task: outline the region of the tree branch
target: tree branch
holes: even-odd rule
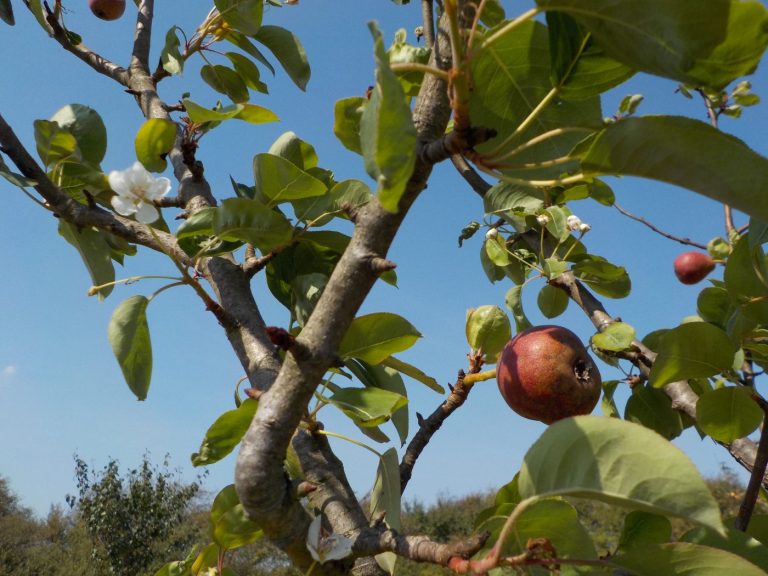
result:
[[[142,0],[138,5],[138,12],[135,30],[133,49],[129,69],[131,74],[142,73],[149,76],[149,56],[150,52],[153,17],[154,0]]]
[[[749,525],[760,491],[761,486],[765,483],[765,475],[768,464],[768,419],[768,412],[765,412],[760,437],[754,462],[754,465],[747,488],[743,497],[735,523],[735,529],[742,531],[746,531]]]
[[[422,9],[423,31],[426,48],[433,48],[435,41],[435,26],[433,4],[433,0],[422,0]]]
[[[82,42],[75,45],[71,42],[66,30],[62,26],[56,18],[46,3],[45,5],[46,17],[46,21],[49,26],[49,33],[64,49],[73,54],[97,72],[114,80],[124,86],[128,85],[129,72],[126,69],[113,63],[90,49]]]
[[[622,214],[634,220],[643,224],[655,232],[667,238],[682,244],[696,247],[703,250],[707,250],[707,246],[689,239],[676,236],[663,231],[648,221],[644,218],[634,215],[623,208],[618,204],[614,202],[614,207]]]
[[[434,542],[426,536],[411,536],[401,535],[393,531],[374,527],[365,529],[356,535],[352,551],[357,555],[373,555],[388,551],[417,562],[425,562],[444,566],[448,566],[452,558],[468,559],[483,548],[491,533],[485,532],[473,535],[464,540],[448,544]]]

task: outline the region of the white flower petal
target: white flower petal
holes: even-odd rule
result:
[[[161,177],[154,180],[146,189],[145,194],[145,198],[149,200],[157,200],[164,197],[169,192],[171,187],[171,183],[169,179],[165,177]]]
[[[124,216],[129,216],[133,214],[137,211],[137,207],[134,202],[121,196],[113,196],[111,199],[111,203],[116,212]]]
[[[136,161],[126,172],[132,188],[139,188],[146,190],[150,187],[154,180],[153,176],[150,174],[140,162]]]
[[[322,563],[322,560],[318,552],[320,545],[320,533],[322,520],[321,516],[316,516],[311,523],[308,530],[306,544],[309,551],[314,560]]]
[[[325,561],[334,560],[338,560],[348,557],[352,552],[352,540],[339,534],[334,533],[326,539],[324,540],[323,545]]]
[[[145,224],[149,224],[156,221],[159,217],[159,213],[157,209],[151,204],[144,202],[139,202],[137,207],[136,216],[136,220],[140,222]]]
[[[111,189],[120,196],[127,196],[131,195],[129,182],[128,182],[125,171],[111,171],[108,176],[108,182]]]

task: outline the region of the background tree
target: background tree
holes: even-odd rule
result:
[[[113,261],[122,262],[141,248],[168,258],[172,274],[151,276],[168,282],[148,296],[134,295],[116,306],[108,337],[129,388],[141,401],[147,397],[153,365],[146,310],[158,294],[180,286],[190,288],[220,324],[245,373],[245,393],[236,386],[236,408],[215,419],[192,461],[209,466],[240,445],[234,483],[215,496],[209,516],[211,544],[159,569],[158,574],[227,573],[231,552],[268,536],[299,569],[317,574],[392,572],[397,555],[467,573],[500,567],[654,574],[700,570],[763,574],[768,565],[754,509],[768,458],[768,436],[748,439],[765,419],[765,402],[755,386],[758,368],[768,364],[763,342],[767,322],[764,245],[768,206],[763,189],[768,163],[745,144],[718,131],[718,120],[758,101],[742,77],[754,71],[768,43],[768,12],[759,1],[711,0],[704,15],[699,1],[538,0],[528,11],[508,16],[500,0],[432,2],[424,0],[423,47],[408,45],[399,33],[389,51],[373,23],[375,81],[369,92],[337,103],[335,132],[345,146],[359,154],[377,190],[320,167],[314,147],[288,132],[253,159],[254,185],[232,182],[234,197],[217,199],[198,156],[201,138],[231,118],[258,124],[276,119],[269,110],[249,102],[252,93],[267,91],[259,70],[275,68],[261,50],[268,51],[300,89],[306,89],[310,69],[304,48],[290,31],[265,23],[265,5],[282,6],[277,0],[219,0],[193,33],[170,28],[157,58],[150,58],[155,2],[140,0],[130,61],[125,67],[89,49],[81,36],[67,28],[65,6],[23,1],[55,42],[133,97],[146,120],[135,137],[136,164],[105,174],[106,129],[97,111],[75,103],[34,124],[38,161],[0,115],[0,150],[19,173],[1,164],[2,174],[58,219],[61,236],[78,249],[93,279],[91,294],[105,299],[120,284],[150,279],[145,276],[116,280]],[[540,412],[540,400],[510,404],[520,413],[551,425],[529,449],[519,473],[497,492],[492,505],[477,516],[472,537],[448,544],[402,531],[400,498],[423,450],[447,418],[465,403],[475,383],[495,377],[484,365],[499,362],[499,385],[508,393],[520,366],[545,362],[505,344],[513,333],[509,317],[497,306],[476,307],[467,317],[468,362],[443,402],[410,435],[403,375],[442,392],[436,381],[395,355],[411,347],[420,334],[408,320],[388,312],[357,314],[376,281],[395,282],[388,251],[407,213],[429,181],[434,166],[449,159],[483,202],[486,219],[463,230],[462,241],[485,229],[481,261],[490,281],[511,281],[506,297],[518,334],[531,335],[521,293],[539,281],[538,305],[545,318],[558,317],[572,300],[595,326],[589,347],[606,364],[621,368],[632,391],[622,419],[579,416],[592,406],[558,411],[586,381],[593,403],[597,369],[576,337],[561,327],[552,330],[576,358],[564,380],[556,380],[566,354],[545,360],[552,370],[518,383],[520,391],[531,394],[544,383],[548,409]],[[588,198],[612,206],[614,194],[600,176],[615,174],[642,176],[680,185],[725,204],[726,236],[707,244],[702,270],[677,270],[683,282],[705,277],[716,261],[725,265],[725,277],[700,292],[697,317],[639,340],[632,325],[610,315],[597,297],[624,298],[632,290],[627,270],[590,251],[589,226],[572,212],[573,203]],[[732,529],[695,468],[668,440],[694,424],[752,472]],[[677,116],[638,116],[639,97],[627,97],[614,116],[604,119],[599,96],[639,71],[676,80],[683,94],[701,96],[710,123]],[[367,510],[361,506],[326,438],[333,435],[319,419],[329,405],[346,414],[366,439],[345,438],[377,455],[379,467]],[[566,495],[628,507],[615,555],[603,559]],[[202,105],[177,92],[166,102],[157,91],[166,79],[198,64],[201,79],[231,104]],[[284,327],[266,326],[250,281],[259,272],[289,315]],[[617,417],[616,380],[602,382],[604,411]],[[673,543],[671,516],[697,526]],[[390,440],[380,426],[390,422],[405,449],[401,460]],[[14,24],[12,1],[0,0],[0,18]],[[183,222],[173,232],[165,219],[175,208]],[[336,229],[339,219],[355,225],[351,237]],[[748,225],[736,227],[734,209],[751,217]],[[170,164],[179,188],[160,175]]]

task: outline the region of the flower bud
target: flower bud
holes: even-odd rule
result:
[[[549,216],[546,214],[541,214],[536,217],[537,222],[542,226],[546,226],[547,224],[550,220]]]
[[[497,228],[491,228],[486,232],[485,236],[487,240],[491,240],[495,239],[498,235],[498,231]]]
[[[582,223],[579,217],[573,215],[569,215],[566,220],[566,225],[570,231],[574,231],[579,230]]]

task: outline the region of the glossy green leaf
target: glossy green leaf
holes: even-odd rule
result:
[[[13,12],[12,5],[9,0],[0,0],[0,19],[4,21],[7,24],[13,26],[15,23],[14,13]]]
[[[62,128],[70,132],[76,140],[82,159],[94,165],[98,165],[104,158],[107,148],[107,132],[103,121],[97,112],[90,107],[78,104],[71,104],[59,109],[49,120],[56,123]]]
[[[575,276],[600,295],[612,298],[624,298],[631,292],[631,280],[625,268],[610,263],[599,257],[592,255],[587,255],[575,263],[572,269]]]
[[[291,161],[269,153],[256,154],[253,160],[253,167],[256,190],[269,200],[269,204],[273,206],[283,202],[323,195],[328,191],[326,185],[298,167]]]
[[[371,23],[369,27],[374,38],[374,49],[376,64],[376,78],[370,99],[364,109],[360,123],[360,142],[367,172],[377,182],[379,199],[383,207],[390,212],[397,212],[399,203],[412,173],[416,158],[416,131],[413,124],[411,110],[405,98],[401,84],[390,68],[388,58],[384,50],[381,34],[375,24]]]
[[[336,183],[330,191],[333,203],[333,210],[341,210],[346,206],[354,208],[358,208],[366,204],[371,200],[372,196],[370,188],[362,181],[350,179]]]
[[[559,95],[565,99],[583,99],[595,96],[622,83],[634,74],[634,70],[607,55],[595,41],[591,34],[582,28],[572,16],[562,12],[548,12],[545,17],[549,31],[549,42],[552,61],[552,84],[559,88]]]
[[[641,510],[684,518],[722,533],[724,529],[717,504],[694,465],[683,452],[657,434],[639,425],[613,418],[578,416],[558,421],[549,426],[529,450],[524,459],[519,478],[520,495],[524,498],[564,495],[594,499]]]
[[[405,350],[411,347],[421,335],[415,327],[403,317],[390,313],[374,313],[354,318],[340,344],[338,353],[343,358],[357,358],[374,365],[379,363],[392,354]]]
[[[249,97],[248,89],[244,81],[237,72],[223,65],[204,65],[200,71],[201,78],[212,88],[216,91],[226,95],[235,103],[243,103],[248,101]]]
[[[224,39],[235,45],[254,58],[265,67],[274,75],[276,70],[264,55],[246,36],[239,32],[233,30],[229,30]]]
[[[148,170],[152,172],[163,172],[167,166],[166,157],[173,147],[176,139],[177,127],[173,121],[166,119],[154,118],[144,122],[136,135],[135,142],[136,157],[144,166]]]
[[[113,263],[110,255],[111,251],[103,232],[89,227],[77,228],[60,218],[59,223],[59,234],[78,251],[87,269],[94,286],[108,285],[96,291],[100,301],[104,299],[112,292],[114,286],[110,283],[115,281],[115,272]]]
[[[485,305],[477,308],[468,310],[465,328],[467,341],[472,351],[481,351],[485,354],[487,362],[495,363],[497,357],[511,337],[511,326],[507,314],[496,305]]]
[[[263,533],[256,523],[248,519],[233,485],[229,485],[219,492],[213,502],[210,513],[211,535],[215,543],[221,548],[226,550],[241,547],[252,543],[261,538]]]
[[[719,287],[707,287],[700,292],[697,299],[697,311],[699,316],[704,320],[715,324],[721,327],[725,327],[727,321],[733,311],[733,305],[726,289]]]
[[[501,236],[499,235],[485,240],[484,245],[486,253],[490,261],[497,266],[502,268],[510,264],[510,257],[506,247],[506,240]]]
[[[614,394],[620,382],[618,380],[602,381],[603,394],[601,398],[601,410],[604,416],[609,417],[619,417],[619,412],[614,399]]]
[[[483,11],[480,17],[480,21],[488,27],[492,27],[497,25],[503,21],[505,17],[505,10],[500,0],[487,0]]]
[[[673,409],[671,399],[661,390],[644,385],[635,387],[625,406],[624,419],[642,425],[656,432],[667,439],[673,439],[679,436],[684,428],[680,412]]]
[[[631,511],[626,515],[618,546],[619,552],[627,551],[642,546],[668,543],[671,539],[672,533],[671,523],[667,517],[642,511]]]
[[[403,380],[398,371],[383,364],[374,366],[362,361],[350,359],[345,363],[359,380],[367,387],[374,387],[397,394],[407,399],[407,391]],[[401,445],[404,445],[408,437],[409,423],[407,403],[392,411],[391,420],[397,432]]]
[[[351,97],[343,99],[337,101],[334,107],[334,133],[341,143],[348,149],[359,154],[363,154],[360,141],[360,125],[364,106],[367,101],[361,97]]]
[[[745,437],[754,431],[763,420],[763,411],[751,396],[750,390],[746,388],[724,387],[706,393],[700,397],[696,405],[697,424],[702,431],[718,441],[723,442],[731,442],[737,439]]]
[[[225,22],[231,27],[247,35],[252,36],[258,33],[261,25],[264,7],[264,0],[214,0],[215,5],[218,9]]]
[[[299,138],[294,132],[289,131],[284,133],[276,139],[270,147],[268,153],[288,160],[301,170],[307,171],[318,166],[318,159],[317,154],[313,146]]]
[[[262,26],[254,38],[265,46],[272,52],[291,79],[301,90],[305,90],[311,74],[310,66],[303,46],[297,37],[286,29],[276,26]]]
[[[232,198],[223,201],[214,216],[214,231],[222,240],[241,240],[254,245],[263,251],[268,251],[275,247],[284,245],[290,242],[293,234],[293,228],[289,221],[281,214],[262,205],[256,201],[242,198]]]
[[[278,121],[279,119],[273,112],[261,106],[250,104],[236,104],[229,106],[222,107],[217,110],[208,109],[195,103],[188,99],[184,99],[185,110],[192,121],[196,123],[219,122],[233,118],[256,124]]]
[[[699,0],[619,0],[537,0],[537,4],[543,9],[568,13],[591,32],[600,46],[607,54],[633,68],[696,86],[701,85],[721,88],[735,79],[752,72],[757,65],[768,43],[768,16],[760,1],[709,0],[705,12]]]
[[[540,310],[545,317],[549,319],[554,318],[562,314],[567,308],[569,301],[569,297],[564,291],[549,284],[545,284],[539,292],[537,299],[537,303]]]
[[[384,520],[391,529],[400,531],[401,527],[401,506],[399,462],[397,452],[393,447],[382,454],[377,471],[376,478],[371,494],[370,507],[371,517],[375,517],[380,513],[385,513]]]
[[[428,375],[418,368],[394,357],[393,355],[381,361],[381,365],[392,368],[403,374],[412,378],[422,383],[437,393],[444,394],[445,390],[436,380]]]
[[[81,159],[76,138],[69,130],[61,128],[57,123],[44,120],[36,120],[34,123],[34,135],[38,154],[46,168],[49,168],[58,162],[68,159],[72,159],[78,161]]]
[[[429,48],[422,46],[415,46],[407,43],[407,33],[405,29],[401,28],[395,34],[395,38],[393,43],[387,51],[390,64],[427,64],[429,60],[431,52]],[[424,76],[424,72],[415,72],[411,71],[397,74],[406,96],[413,97],[417,96]]]
[[[590,131],[602,124],[602,115],[598,96],[579,100],[559,100],[552,92],[548,29],[538,21],[529,21],[517,25],[512,33],[505,34],[489,45],[473,53],[471,65],[473,89],[470,95],[470,116],[473,126],[491,127],[498,131],[498,136],[475,147],[480,154],[501,153],[509,152],[537,136],[558,128],[581,128],[553,135],[507,158],[501,168],[505,173],[521,178],[533,179],[558,176],[574,167],[575,163],[535,169],[524,168],[523,164],[535,163],[562,157]],[[538,110],[534,120],[526,124],[520,132],[518,128],[547,98],[549,104]],[[476,45],[481,44],[482,37],[477,37]],[[495,31],[483,33],[486,37]]]
[[[260,79],[260,72],[257,66],[248,58],[239,53],[231,52],[226,52],[225,55],[233,65],[235,70],[248,87],[259,92],[264,93],[268,92],[267,86]]]
[[[113,312],[108,329],[108,339],[122,371],[127,384],[138,400],[145,400],[150,384],[152,369],[152,351],[149,330],[146,315],[146,311],[149,301],[145,296],[137,295],[124,300]]]
[[[747,237],[742,237],[735,245],[731,254],[727,261],[724,276],[725,286],[733,301],[739,306],[742,313],[748,318],[760,323],[768,323],[768,266],[766,266],[766,257],[761,244],[751,246]]]
[[[485,212],[491,214],[502,215],[510,212],[524,214],[536,214],[544,205],[544,195],[542,191],[537,189],[501,182],[492,187],[486,194],[483,199]]]
[[[592,346],[606,351],[617,352],[629,349],[632,343],[636,338],[636,333],[634,328],[630,325],[623,322],[613,322],[606,327],[604,331],[594,334],[591,339]]]
[[[163,69],[171,75],[177,75],[182,74],[185,60],[180,51],[180,41],[176,32],[182,30],[177,26],[172,26],[166,34],[164,46],[161,52],[160,59]]]
[[[516,328],[516,332],[520,332],[531,327],[532,325],[524,313],[522,302],[522,286],[514,286],[508,290],[505,297],[505,304],[512,313]]]
[[[373,387],[365,388],[339,388],[329,399],[330,403],[336,406],[351,418],[359,425],[365,427],[377,426],[390,420],[393,413],[407,405],[408,399],[400,394]]]
[[[618,567],[630,570],[634,576],[723,576],[723,574],[737,574],[741,576],[765,576],[765,572],[750,562],[732,553],[714,548],[687,543],[673,543],[669,544],[640,546],[624,554],[612,556],[608,562]]]
[[[587,560],[597,559],[597,553],[589,533],[579,521],[576,509],[569,503],[563,500],[551,498],[541,500],[528,505],[517,518],[508,539],[502,545],[502,555],[507,556],[523,552],[529,540],[545,536],[557,551],[557,558],[577,558]],[[508,514],[490,517],[484,524],[478,527],[479,531],[487,530],[491,532],[490,542],[495,542]],[[574,574],[565,570],[564,573]]]
[[[768,201],[761,183],[768,178],[768,160],[753,151],[739,139],[724,133],[703,122],[683,117],[665,116],[628,117],[609,126],[577,146],[571,154],[581,160],[583,172],[587,175],[616,174],[641,176],[688,188],[722,203],[728,204],[748,214],[768,220]]]
[[[238,445],[249,426],[258,407],[258,401],[248,398],[238,408],[226,412],[217,418],[215,422],[209,427],[198,451],[191,456],[193,466],[205,466],[217,462],[229,454]]]
[[[749,561],[764,570],[768,570],[768,548],[760,542],[749,535],[732,527],[726,529],[727,538],[703,527],[698,527],[690,530],[679,537],[680,541],[729,551]]]
[[[659,345],[658,354],[649,376],[650,382],[654,387],[661,387],[669,383],[680,380],[713,376],[731,368],[736,349],[724,331],[711,324],[704,322],[685,323],[667,332],[662,338]]]

